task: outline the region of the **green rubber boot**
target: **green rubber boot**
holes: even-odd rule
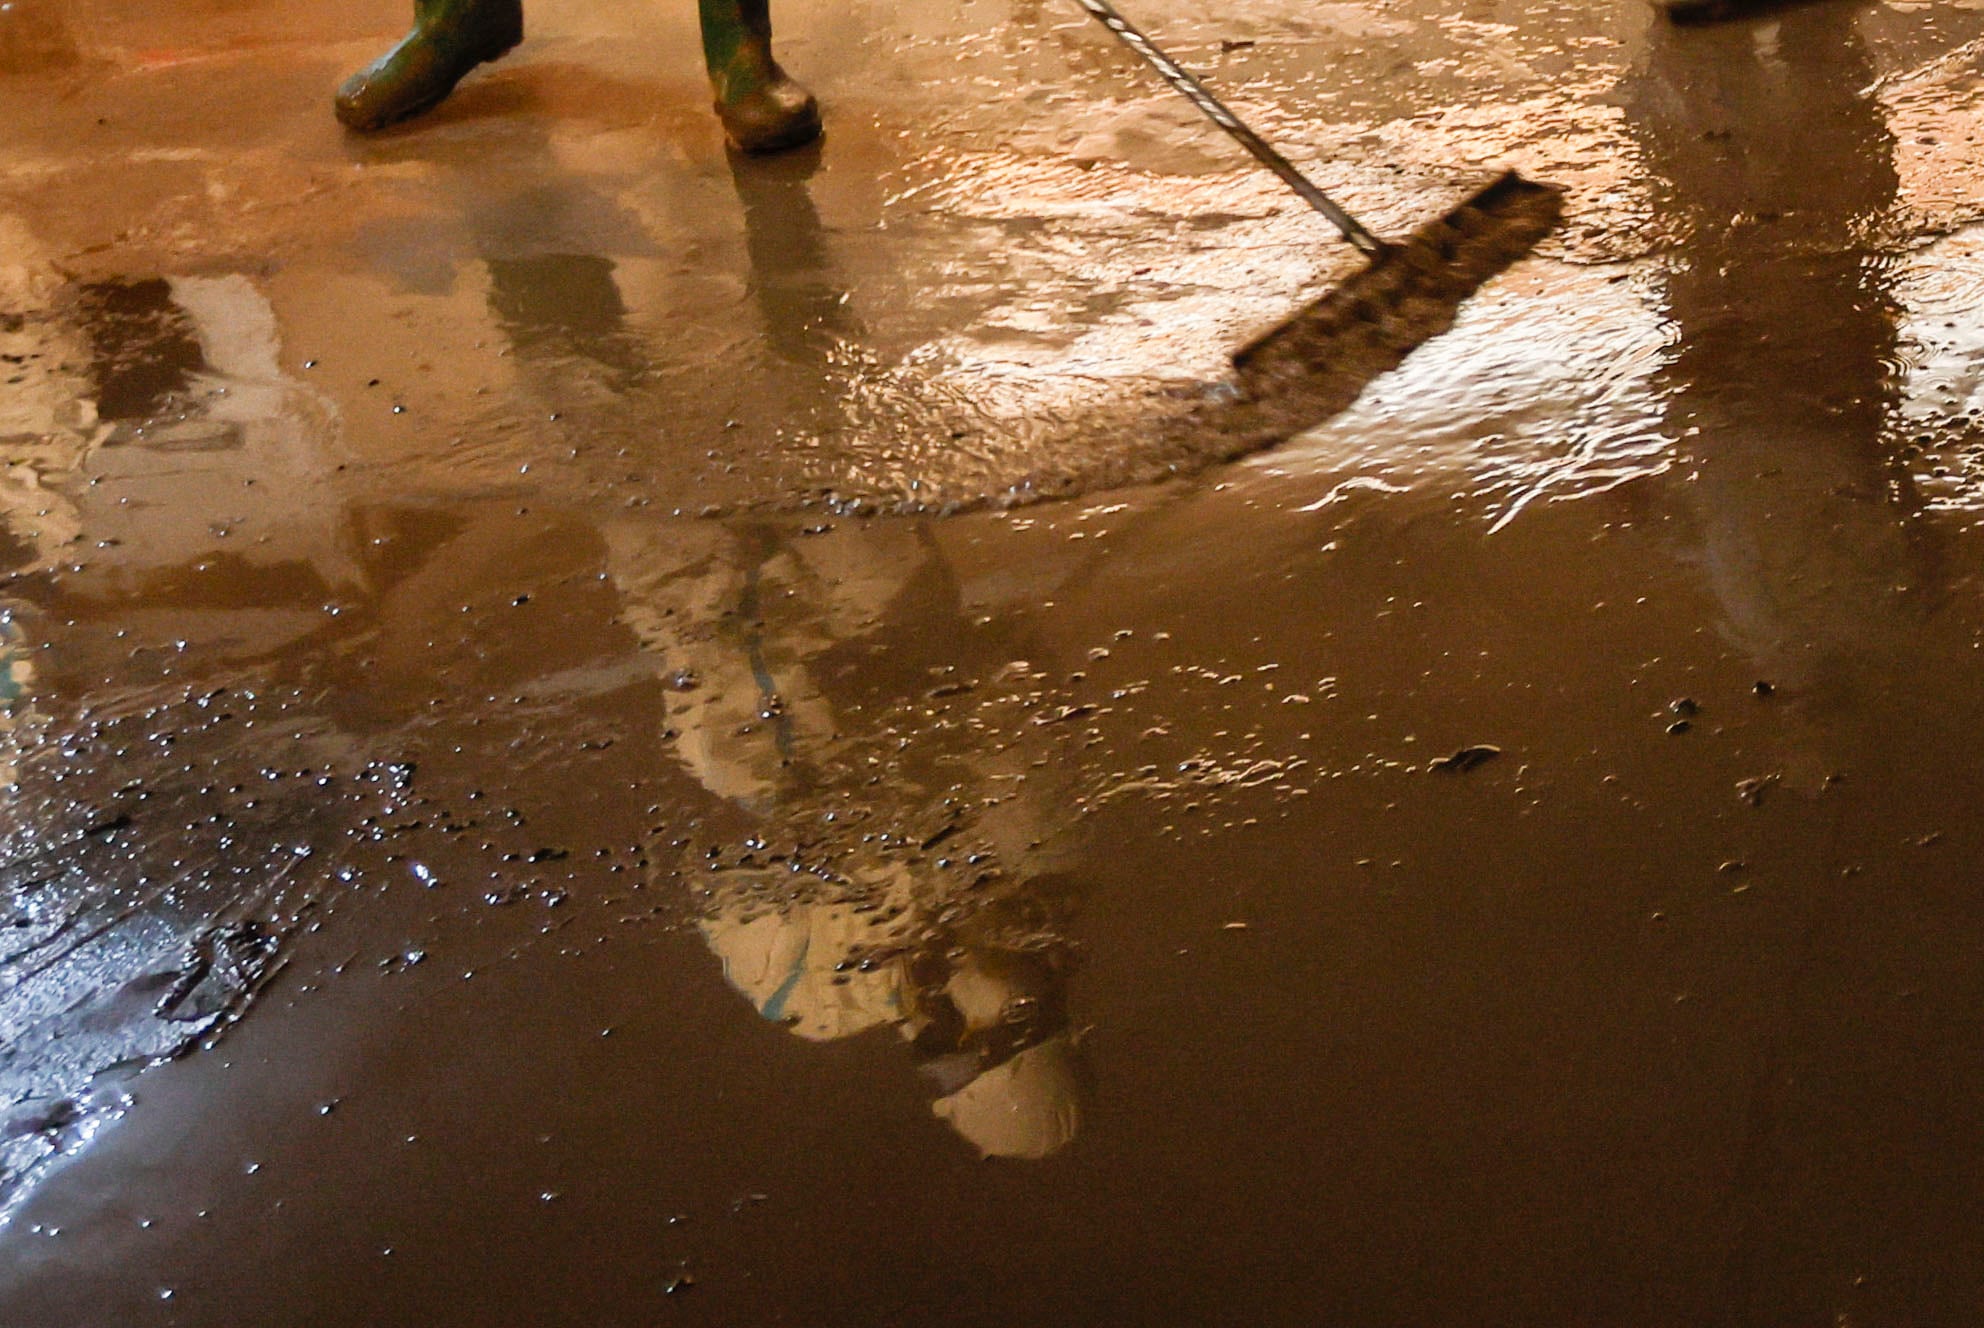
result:
[[[769,153],[803,145],[819,137],[822,125],[816,100],[808,90],[788,76],[772,56],[769,0],[698,0],[706,65],[716,99],[716,110],[733,145],[746,153]]]
[[[414,29],[394,48],[371,65],[348,78],[334,98],[337,118],[353,130],[370,133],[428,110],[446,98],[463,76],[476,66],[499,57],[523,40],[522,0],[415,0]]]

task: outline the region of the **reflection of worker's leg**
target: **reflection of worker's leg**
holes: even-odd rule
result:
[[[811,678],[810,657],[816,646],[830,640],[806,619],[790,623],[777,615],[783,605],[815,605],[822,597],[818,587],[806,581],[789,550],[770,549],[714,525],[685,531],[624,523],[606,527],[610,573],[622,597],[621,617],[670,683],[664,722],[683,767],[712,793],[754,812],[770,813],[803,781],[810,756],[829,740],[837,724]]]
[[[640,344],[626,326],[627,307],[616,277],[615,261],[595,254],[532,253],[514,257],[487,257],[484,263],[490,278],[489,305],[508,340],[526,361],[543,366],[567,380],[574,356],[610,371],[617,385],[629,387],[645,363]]]
[[[704,52],[719,115],[732,142],[746,152],[772,152],[809,142],[821,132],[818,108],[812,94],[785,73],[772,56],[769,0],[698,0]]]
[[[1678,332],[1676,351],[1660,372],[1671,435],[1688,440],[1687,501],[1700,515],[1707,569],[1731,633],[1754,657],[1763,675],[1819,715],[1890,672],[1876,654],[1884,642],[1909,642],[1936,576],[1931,527],[1915,519],[1918,503],[1907,468],[1891,457],[1882,432],[1897,403],[1895,303],[1862,228],[1893,206],[1898,190],[1892,134],[1877,102],[1862,92],[1876,71],[1849,8],[1820,5],[1788,9],[1771,23],[1686,32],[1654,28],[1643,72],[1626,99],[1651,173],[1665,182],[1675,217],[1690,227],[1689,259],[1667,275],[1667,313]]]
[[[373,131],[428,110],[445,98],[465,75],[477,65],[497,58],[522,41],[522,0],[415,0],[415,23],[409,34],[385,56],[352,76],[338,91],[334,107],[340,120],[355,130]]]
[[[823,227],[807,183],[820,161],[817,153],[797,153],[772,162],[730,157],[731,176],[743,213],[752,292],[759,307],[767,349],[802,372],[793,379],[792,390],[809,387],[838,405],[844,386],[831,371],[830,348],[858,330],[847,309],[845,289],[835,274]]]

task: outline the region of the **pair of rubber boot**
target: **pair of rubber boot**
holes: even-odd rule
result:
[[[475,66],[497,59],[523,38],[522,0],[416,0],[414,29],[391,51],[344,82],[335,99],[337,117],[353,130],[372,132],[437,106]],[[733,145],[749,153],[773,152],[807,143],[820,134],[819,107],[811,94],[785,73],[772,57],[769,0],[699,0],[704,55],[720,118]]]

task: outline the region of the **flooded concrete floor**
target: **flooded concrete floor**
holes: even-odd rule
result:
[[[827,106],[824,146],[770,162],[728,158],[705,102],[689,5],[541,0],[524,46],[411,129],[359,141],[331,121],[329,89],[405,26],[398,0],[12,0],[0,14],[0,515],[5,787],[0,842],[0,1325],[1137,1324],[1972,1324],[1984,1302],[1984,341],[1983,12],[1966,0],[1812,4],[1680,29],[1634,3],[1145,3],[1133,14],[1384,233],[1407,231],[1501,164],[1566,187],[1565,226],[1397,370],[1277,448],[1163,483],[1110,488],[1242,339],[1351,270],[1330,233],[1165,95],[1071,4],[782,5],[781,54]]]

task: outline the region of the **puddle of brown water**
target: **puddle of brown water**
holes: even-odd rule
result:
[[[20,127],[0,194],[8,783],[0,951],[0,1323],[1010,1322],[1957,1322],[1984,1285],[1972,1103],[1984,1078],[1974,882],[1980,720],[1972,291],[1975,195],[1921,140],[1966,132],[1968,12],[1805,7],[1719,30],[1649,29],[1641,12],[1269,6],[1232,23],[1155,9],[1150,24],[1302,150],[1390,231],[1490,159],[1564,177],[1572,213],[1560,239],[1470,303],[1455,327],[1289,446],[1200,480],[1005,514],[889,521],[816,513],[689,518],[859,473],[955,493],[1023,449],[1079,474],[1166,385],[1203,380],[1245,330],[1333,279],[1306,224],[1170,117],[1079,18],[1026,3],[912,15],[860,7],[781,20],[836,118],[822,153],[762,166],[723,157],[694,84],[686,14],[544,5],[530,44],[420,130],[361,145],[337,138],[314,89],[402,21],[216,5],[182,28],[107,2],[70,22],[18,0],[0,91]]]

